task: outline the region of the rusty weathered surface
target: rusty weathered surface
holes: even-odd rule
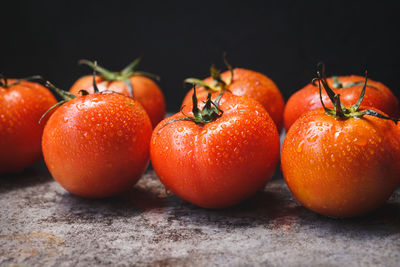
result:
[[[238,206],[218,211],[201,209],[185,202],[174,196],[168,196],[152,171],[148,172],[133,189],[117,197],[99,200],[87,200],[69,194],[54,182],[42,165],[19,176],[0,178],[0,265],[41,266],[45,265],[62,266],[118,265],[159,266],[199,266],[222,265],[236,266],[251,265],[291,266],[330,265],[374,265],[397,266],[400,262],[400,191],[395,193],[387,204],[374,213],[362,218],[341,220],[320,216],[307,210],[294,201],[282,179],[278,177],[271,181],[265,189]]]

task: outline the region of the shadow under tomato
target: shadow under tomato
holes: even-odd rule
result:
[[[30,187],[43,183],[48,182],[52,180],[51,176],[46,167],[43,161],[27,168],[20,173],[0,174],[0,193],[3,193],[23,188]]]
[[[55,203],[56,207],[55,211],[43,221],[49,222],[70,224],[83,223],[99,223],[107,225],[111,225],[114,219],[127,218],[140,214],[140,211],[122,198],[118,196],[98,199],[91,199],[79,197],[64,191],[65,192],[60,193]]]

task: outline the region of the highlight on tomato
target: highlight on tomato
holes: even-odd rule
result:
[[[149,146],[152,130],[150,119],[141,104],[132,98],[110,91],[99,92],[94,82],[94,93],[89,94],[86,90],[81,90],[81,95],[77,96],[57,88],[48,82],[46,85],[63,97],[63,101],[57,104],[58,107],[49,119],[44,129],[42,145],[44,158],[47,166],[54,179],[70,193],[84,197],[97,198],[110,196],[118,193],[134,185],[147,168],[149,160]]]
[[[284,100],[282,95],[277,86],[270,78],[263,74],[255,71],[241,68],[235,68],[233,69],[224,56],[224,62],[228,69],[228,70],[222,73],[212,65],[210,69],[211,76],[203,80],[191,78],[186,79],[185,82],[197,85],[197,93],[199,100],[206,100],[208,92],[214,93],[226,90],[237,96],[245,96],[256,100],[266,109],[276,125],[279,132],[281,130],[283,122]],[[190,104],[193,93],[193,87],[186,95],[183,101],[182,106]]]
[[[314,81],[292,95],[287,102],[284,111],[284,125],[287,132],[293,123],[303,114],[309,111],[322,108],[318,86],[315,80]],[[387,86],[380,82],[368,79],[368,82],[363,100],[363,105],[366,106],[373,107],[393,117],[400,117],[399,101]],[[325,77],[325,66],[321,63],[322,69],[322,75],[335,94],[340,94],[342,103],[346,106],[354,105],[357,101],[363,88],[364,82],[363,83],[364,77],[355,75],[347,76],[333,76],[329,78]],[[329,97],[324,90],[321,95],[326,107],[332,108],[334,103],[331,102]]]
[[[110,90],[131,97],[140,102],[149,116],[153,126],[154,127],[164,118],[166,110],[166,103],[162,92],[160,88],[154,80],[159,81],[159,76],[146,72],[136,70],[142,58],[138,58],[131,63],[119,72],[113,72],[103,67],[95,65],[98,73],[96,81],[99,91]],[[91,75],[87,75],[82,77],[75,82],[70,89],[70,93],[77,96],[82,89],[90,93],[94,92]],[[78,64],[84,64],[94,69],[95,63],[87,60],[80,60]]]
[[[385,202],[400,183],[400,129],[396,125],[398,119],[392,118],[375,108],[361,106],[368,85],[366,76],[358,102],[350,107],[345,106],[341,101],[341,95],[332,90],[327,80],[318,73],[316,81],[321,91],[321,82],[334,106],[333,108],[326,107],[322,95],[320,100],[323,108],[311,111],[301,116],[290,128],[284,140],[281,156],[281,164],[283,175],[290,190],[297,200],[308,209],[324,215],[336,217],[348,217],[359,216],[374,210]]]
[[[207,208],[224,208],[238,203],[253,194],[267,183],[273,174],[279,158],[279,136],[275,125],[268,113],[257,101],[249,98],[236,96],[228,92],[216,93],[209,93],[202,109],[198,108],[198,101],[195,88],[192,97],[192,104],[183,107],[182,111],[160,122],[153,132],[150,147],[151,162],[157,175],[166,188],[187,201],[199,206]]]
[[[0,77],[0,174],[20,172],[41,159],[41,138],[44,126],[38,123],[42,115],[46,111],[57,102],[49,90],[40,84],[29,80],[41,79],[40,75],[19,79],[8,79],[2,75]]]

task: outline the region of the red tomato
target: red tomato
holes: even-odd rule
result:
[[[52,106],[56,104],[56,100],[52,94],[48,90],[48,89],[37,83],[26,81],[19,82],[15,79],[9,79],[7,87],[3,81],[0,85],[0,173],[19,172],[41,159],[41,138],[45,123],[39,124],[39,120],[43,114]]]
[[[236,204],[251,195],[264,186],[274,172],[279,156],[279,137],[276,127],[268,113],[257,101],[249,98],[235,96],[227,92],[220,100],[218,109],[208,100],[204,110],[199,112],[190,111],[190,105],[183,108],[183,113],[194,116],[198,122],[187,119],[182,113],[178,113],[158,124],[153,133],[150,148],[151,160],[155,171],[165,187],[184,199],[199,206],[207,208],[222,208]]]
[[[152,130],[151,123],[148,116],[140,103],[133,99],[119,94],[101,92],[77,97],[65,103],[55,111],[48,121],[44,130],[42,146],[46,164],[53,177],[68,191],[74,194],[85,197],[107,197],[122,191],[135,184],[144,172],[148,164],[149,158],[149,146]]]
[[[225,86],[219,86],[214,80],[214,87],[213,84],[213,77],[206,78],[203,82],[209,84],[213,90],[207,89],[203,86],[198,88],[198,96],[199,100],[205,100],[208,92],[214,91],[218,92],[225,89],[230,91],[233,94],[239,96],[245,96],[256,100],[267,110],[277,127],[278,131],[280,131],[282,127],[284,104],[284,100],[276,84],[269,78],[263,74],[250,70],[239,68],[235,68],[233,71],[233,79],[230,81],[232,73],[230,71],[226,71],[220,74],[220,79],[225,82]],[[193,89],[191,89],[184,98],[182,105],[190,105],[193,93]]]
[[[310,83],[290,97],[285,107],[284,114],[284,124],[287,131],[291,126],[302,114],[311,110],[323,108],[322,107],[320,99],[318,86]],[[373,107],[384,112],[390,116],[395,117],[399,117],[400,113],[398,100],[393,94],[388,87],[381,83],[369,79],[363,102],[363,105]],[[338,82],[334,83],[333,77],[326,79],[330,87],[340,87],[338,88],[333,88],[334,92],[341,95],[342,102],[345,106],[349,106],[355,104],[359,97],[363,87],[363,83],[364,77],[353,75],[351,76],[340,76],[335,78]],[[327,107],[332,107],[333,105],[330,101],[326,92],[322,92],[322,98]]]
[[[383,204],[390,196],[400,182],[400,129],[383,113],[375,109],[359,108],[362,100],[350,108],[340,107],[340,97],[328,89],[330,96],[337,105],[332,109],[320,109],[309,112],[301,116],[290,128],[284,140],[281,157],[281,165],[284,177],[291,191],[298,201],[308,208],[320,214],[337,217],[347,217],[358,216],[371,211]]]
[[[132,69],[123,73],[113,73],[103,68],[99,67],[96,69],[99,73],[101,75],[96,77],[96,80],[99,91],[105,91],[107,90],[116,92],[128,96],[132,97],[136,100],[141,103],[149,116],[153,126],[154,127],[164,118],[166,107],[164,96],[159,86],[151,79],[145,76],[146,75],[153,78],[157,77],[157,76],[142,72],[135,71]],[[78,96],[80,90],[84,90],[90,93],[94,93],[92,82],[93,76],[89,75],[80,78],[74,83],[70,89],[70,93]],[[94,67],[93,62],[84,61],[84,63]],[[130,90],[129,86],[133,87]]]

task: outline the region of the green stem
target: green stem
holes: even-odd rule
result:
[[[125,67],[121,72],[121,74],[127,74],[133,72],[133,71],[139,64],[142,58],[143,57],[140,57],[136,59]]]
[[[202,80],[195,78],[188,78],[184,80],[184,83],[190,83],[195,85],[204,87],[205,89],[210,91],[213,92],[219,92],[223,91],[228,90],[228,87],[233,81],[234,72],[232,67],[229,63],[226,58],[226,53],[224,53],[223,56],[223,60],[231,75],[227,81],[223,80],[221,76],[221,71],[217,69],[214,65],[211,65],[210,70],[210,76],[212,77],[213,81],[212,83],[208,83],[203,80]]]
[[[350,118],[361,117],[365,115],[375,116],[382,119],[386,119],[394,121],[396,125],[399,120],[398,118],[389,117],[379,113],[379,112],[370,109],[361,111],[359,109],[365,96],[367,84],[368,77],[367,76],[367,70],[365,73],[365,78],[364,85],[359,98],[355,104],[349,108],[345,107],[340,100],[340,94],[335,94],[328,84],[325,75],[317,71],[317,78],[313,79],[312,81],[313,85],[317,79],[318,83],[320,97],[320,100],[324,109],[326,114],[335,118],[345,120]],[[330,99],[334,105],[334,109],[327,109],[322,99],[321,82],[323,86]],[[322,70],[324,73],[324,65]],[[338,81],[334,82],[334,84]]]
[[[100,76],[106,80],[111,81],[118,80],[118,76],[117,74],[106,69],[96,64],[95,63],[85,59],[83,59],[78,61],[78,64],[81,64],[86,65],[90,67],[94,70],[95,68],[100,74]]]
[[[50,82],[48,81],[46,81],[46,87],[47,87],[62,99],[64,100],[62,101],[68,101],[73,99],[77,97],[69,92],[58,88]]]
[[[35,75],[18,79],[15,81],[9,84],[8,83],[8,79],[2,74],[0,74],[0,79],[3,79],[4,83],[0,83],[3,88],[8,88],[12,86],[16,85],[22,82],[23,81],[39,80],[43,80],[42,76],[38,75]]]

